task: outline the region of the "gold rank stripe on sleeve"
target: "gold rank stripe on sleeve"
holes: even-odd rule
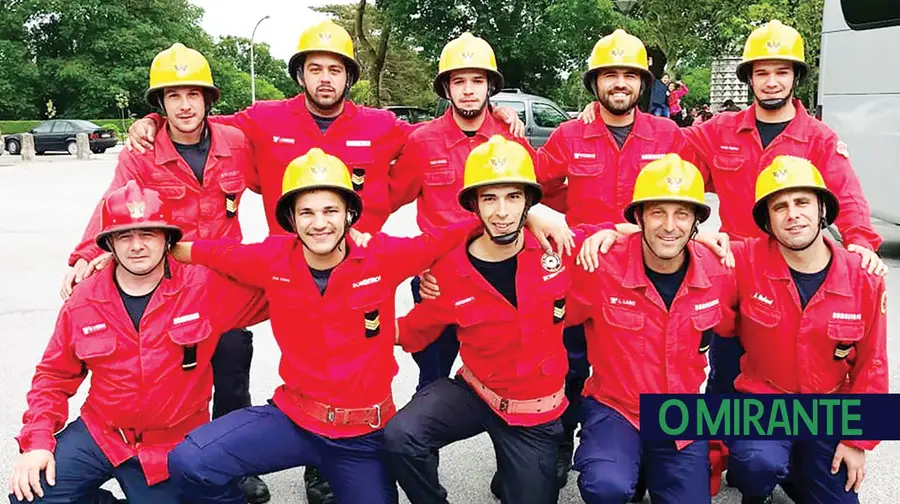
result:
[[[565,305],[566,300],[563,298],[554,301],[554,310],[553,314],[554,318],[554,323],[559,323],[563,321],[565,317],[566,310]]]
[[[358,191],[362,190],[364,186],[365,176],[365,169],[359,168],[353,168],[352,173],[351,179],[353,186],[354,190]]]
[[[846,358],[849,354],[854,345],[850,344],[838,344],[835,349],[834,354],[834,358],[837,360],[841,360]]]
[[[370,312],[365,313],[365,323],[366,337],[372,337],[377,336],[380,332],[380,319],[378,310]]]

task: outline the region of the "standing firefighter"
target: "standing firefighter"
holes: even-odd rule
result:
[[[141,154],[125,149],[120,155],[107,195],[134,179],[141,187],[157,190],[173,209],[173,218],[188,240],[222,238],[242,240],[238,211],[242,195],[246,188],[244,173],[253,169],[253,153],[243,133],[236,128],[208,121],[209,111],[219,98],[219,91],[214,84],[209,64],[201,53],[177,43],[156,55],[150,67],[150,83],[146,95],[147,103],[163,112],[159,133],[154,140],[154,151]],[[213,361],[214,381],[213,419],[250,404],[250,370],[253,350],[252,333],[245,329],[232,329],[221,336]],[[82,240],[68,260],[74,266],[64,280],[63,296],[68,298],[75,283],[94,271],[87,263],[105,256],[93,239],[100,228],[101,201],[88,224]],[[255,504],[269,501],[269,493],[265,484],[255,476],[242,482],[248,502]]]

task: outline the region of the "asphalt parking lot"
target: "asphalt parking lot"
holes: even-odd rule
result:
[[[77,242],[96,203],[111,179],[117,155],[118,148],[87,161],[78,161],[67,155],[42,156],[28,164],[6,154],[0,156],[0,324],[4,350],[0,355],[0,380],[3,384],[0,414],[0,477],[5,484],[17,454],[14,438],[20,428],[26,393],[34,370],[52,330],[61,301],[58,292],[69,252]],[[454,503],[488,504],[495,502],[488,489],[495,463],[489,439],[482,435],[449,447],[442,451],[441,478]],[[899,502],[900,486],[897,469],[900,465],[900,442],[884,442],[868,459],[867,479],[861,494],[861,503],[884,504]],[[279,353],[266,322],[254,328],[255,350],[251,384],[254,403],[263,403],[280,382],[276,372]],[[302,488],[302,469],[295,469],[266,476],[275,504],[306,503]],[[241,206],[240,217],[247,241],[258,241],[267,234],[259,196],[247,192]],[[397,349],[400,372],[394,383],[395,398],[400,406],[412,396],[417,377],[417,370],[411,358]],[[889,310],[889,346],[892,392],[897,392],[900,381],[900,339],[892,329],[897,326],[900,309]],[[900,262],[900,227],[877,223],[887,242],[883,251],[895,274]],[[408,205],[388,221],[386,232],[396,235],[416,234],[415,209]],[[397,291],[398,313],[405,313],[412,305],[408,284],[404,284]],[[560,498],[559,503],[581,503],[573,477]],[[741,501],[735,489],[726,489],[713,500],[718,504],[735,504]],[[888,277],[889,299],[900,299],[900,281]],[[70,417],[76,417],[87,386],[83,386],[80,394],[70,402]],[[719,224],[713,218],[708,226],[715,227]],[[777,502],[791,502],[780,495]]]

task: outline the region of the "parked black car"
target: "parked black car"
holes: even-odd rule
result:
[[[67,152],[72,155],[76,154],[76,135],[83,132],[89,134],[90,150],[96,154],[103,153],[108,148],[115,146],[117,142],[115,134],[112,130],[103,128],[91,122],[84,120],[59,119],[44,121],[29,132],[34,136],[35,150],[38,155],[50,151],[58,151]],[[5,148],[11,154],[15,155],[20,153],[22,143],[21,134],[11,134],[5,136]]]
[[[384,107],[388,110],[392,112],[400,119],[412,124],[428,121],[434,118],[434,116],[432,112],[420,108],[408,106],[398,106],[397,105]]]

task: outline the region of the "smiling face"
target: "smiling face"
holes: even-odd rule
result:
[[[597,74],[596,81],[598,100],[605,109],[615,115],[624,115],[630,112],[636,105],[640,97],[642,78],[640,71],[628,68],[601,69]]]
[[[642,231],[645,241],[645,247],[649,247],[655,256],[663,260],[670,260],[679,256],[690,239],[697,219],[695,206],[689,203],[671,202],[649,202],[643,205],[642,216]]]
[[[327,255],[334,251],[344,238],[347,225],[347,207],[345,199],[337,192],[329,190],[311,190],[302,193],[296,197],[294,205],[294,226],[298,236],[310,251],[318,255]]]
[[[321,52],[315,52],[307,55],[304,60],[302,75],[297,77],[304,88],[307,99],[318,109],[324,111],[329,111],[334,109],[342,103],[347,83],[348,76],[345,61],[339,56],[331,53]]]
[[[201,128],[206,114],[206,100],[202,87],[171,87],[163,89],[163,105],[170,125],[178,131],[184,134],[191,134]]]
[[[112,249],[115,253],[116,260],[123,265],[129,274],[138,275],[146,275],[155,269],[162,266],[162,259],[166,251],[166,232],[159,229],[136,229],[112,234],[110,238]]]
[[[777,61],[760,61],[753,63],[750,81],[753,92],[758,102],[786,100],[792,96],[795,77],[795,69],[792,62]]]
[[[487,72],[483,70],[460,70],[451,72],[447,80],[448,93],[455,112],[466,119],[471,119],[477,117],[485,110],[488,100],[489,83]]]
[[[517,231],[526,207],[526,197],[524,186],[517,184],[505,184],[503,185],[493,185],[477,189],[476,203],[479,216],[484,223],[487,231],[493,236],[505,235]]]
[[[820,207],[818,195],[814,191],[805,189],[781,191],[769,197],[767,203],[770,230],[775,238],[784,245],[793,249],[801,249],[809,245],[818,237],[820,229]]]

